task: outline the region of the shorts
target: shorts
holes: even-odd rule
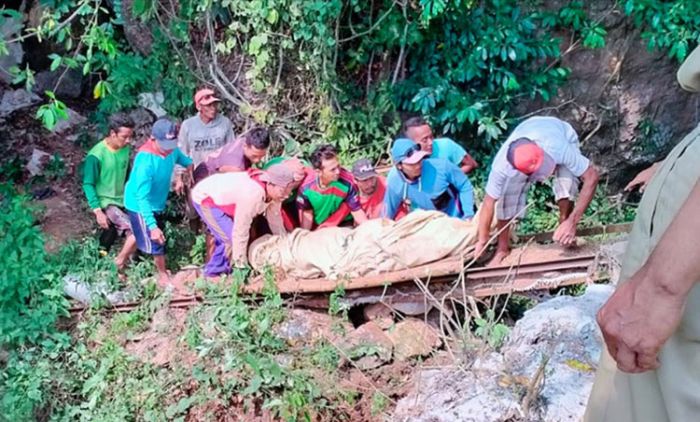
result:
[[[165,245],[154,241],[150,237],[150,232],[141,214],[127,210],[134,236],[135,236],[137,247],[140,251],[146,254],[157,256],[165,254]],[[160,214],[155,214],[157,225],[162,231],[165,228],[164,221]]]
[[[510,178],[506,181],[501,198],[497,201],[496,208],[496,219],[501,220],[521,219],[526,215],[525,210],[527,203],[527,193],[533,181],[525,174],[518,172],[514,177]],[[562,199],[569,199],[573,200],[578,194],[579,180],[569,169],[558,165],[555,170],[555,175],[552,187],[556,202]]]
[[[116,232],[119,236],[126,235],[132,232],[131,227],[130,219],[126,212],[121,208],[115,205],[109,205],[103,210],[108,219],[116,230]]]

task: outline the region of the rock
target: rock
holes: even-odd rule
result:
[[[569,122],[579,134],[583,152],[601,171],[601,178],[609,179],[609,192],[617,192],[639,171],[654,162],[663,159],[674,146],[698,124],[697,95],[683,91],[675,78],[680,62],[668,56],[666,49],[649,49],[647,40],[640,36],[638,28],[626,14],[609,13],[610,1],[587,1],[582,4],[591,21],[600,21],[607,31],[605,46],[596,49],[578,48],[562,56],[562,66],[571,70],[568,80],[547,103],[539,100],[522,102],[514,115],[525,115],[532,112],[554,115]],[[559,0],[545,0],[541,7],[546,10],[558,10],[567,3]],[[567,51],[569,34],[567,30],[553,34],[562,38],[561,51]],[[542,113],[544,107],[552,111]]]
[[[164,96],[162,92],[157,92],[155,93],[143,93],[139,94],[139,104],[143,107],[148,110],[155,115],[156,119],[167,115],[167,111],[161,107],[164,102]]]
[[[133,121],[135,125],[133,138],[136,140],[144,140],[150,136],[152,126],[156,119],[154,114],[145,108],[139,107],[129,112],[128,115]]]
[[[29,172],[31,176],[36,176],[42,174],[43,170],[46,165],[51,159],[52,155],[40,149],[34,148],[32,152],[32,156],[28,161],[26,168]]]
[[[339,347],[349,358],[355,360],[360,359],[358,366],[361,364],[361,369],[368,369],[376,367],[391,360],[393,346],[392,342],[382,329],[378,325],[373,322],[367,322],[350,333],[340,342]]]
[[[8,71],[11,67],[18,66],[22,63],[24,55],[24,51],[21,43],[16,42],[7,45],[8,54],[0,55],[0,81],[1,81],[7,84],[11,83],[13,77]],[[0,34],[4,40],[8,40],[18,35],[22,28],[22,18],[5,17],[1,26],[0,27]]]
[[[368,305],[363,308],[363,315],[367,321],[373,322],[383,329],[387,329],[391,327],[394,323],[393,316],[393,312],[390,307],[382,303],[374,303]]]
[[[53,133],[60,134],[67,131],[84,124],[88,121],[86,118],[73,110],[67,107],[68,119],[58,121],[52,130]]]
[[[472,371],[465,373],[458,370],[422,370],[416,376],[415,385],[419,386],[398,402],[391,421],[433,422],[454,422],[458,421],[483,422],[501,422],[509,420],[520,420],[521,413],[518,397],[514,392],[502,387],[498,383],[499,374],[495,372]]]
[[[413,316],[417,316],[426,314],[432,308],[432,304],[429,303],[429,301],[421,300],[408,300],[404,301],[396,300],[397,301],[392,301],[391,306],[395,311],[400,312],[405,315]]]
[[[32,91],[41,95],[46,91],[53,91],[58,98],[65,98],[76,99],[81,96],[83,84],[83,75],[81,71],[77,69],[67,69],[64,67],[60,67],[54,71],[46,70],[39,72],[35,75],[35,84]],[[60,78],[60,83],[56,86]]]
[[[544,403],[543,414],[544,420],[578,420],[583,414],[593,382],[595,369],[600,358],[602,341],[595,317],[598,310],[614,290],[610,285],[593,285],[588,287],[586,293],[580,297],[560,296],[543,303],[526,312],[523,318],[517,322],[502,350],[505,359],[515,375],[533,376],[545,355],[549,359],[546,369],[547,379],[540,396]]]
[[[121,0],[121,9],[118,13],[123,22],[123,26],[124,34],[131,47],[142,55],[148,57],[151,53],[152,45],[153,41],[151,33],[151,28],[139,18],[133,17],[133,6],[134,0]],[[173,3],[178,5],[178,2]]]
[[[352,330],[352,325],[346,322],[323,313],[299,309],[293,309],[288,312],[288,318],[277,326],[275,329],[276,334],[291,344],[303,343],[304,344],[311,344],[322,339],[328,339],[336,344],[344,335]]]
[[[400,361],[414,357],[429,355],[433,350],[441,345],[441,341],[436,331],[424,322],[417,319],[410,318],[402,321],[396,324],[392,328],[387,331],[388,336],[394,346],[394,355],[395,359]]]
[[[422,371],[413,390],[397,404],[393,420],[404,420],[437,422],[446,421],[502,421],[511,419],[522,420],[525,413],[521,407],[524,391],[540,367],[544,355],[550,358],[545,368],[546,380],[534,404],[529,410],[529,420],[558,421],[576,421],[582,418],[593,381],[595,367],[599,358],[602,342],[595,320],[595,313],[612,292],[612,286],[594,285],[589,287],[584,295],[578,297],[560,296],[538,305],[525,313],[524,317],[516,323],[500,353],[491,353],[476,360],[467,372],[443,369]]]
[[[4,92],[0,105],[0,117],[8,116],[18,110],[31,106],[40,102],[42,100],[38,96],[23,89],[16,90],[8,90]]]

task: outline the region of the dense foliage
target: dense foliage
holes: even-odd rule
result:
[[[304,150],[320,140],[338,143],[346,161],[365,154],[378,159],[398,130],[401,114],[416,113],[428,116],[438,132],[453,135],[485,163],[516,117],[511,112],[522,101],[551,99],[570,73],[560,62],[563,48],[601,48],[606,42],[606,29],[582,1],[562,2],[562,8],[548,9],[540,1],[492,0],[181,0],[39,0],[40,11],[18,35],[0,40],[0,55],[12,44],[34,38],[55,46],[48,58],[51,71],[81,70],[91,82],[92,95],[98,103],[97,120],[114,111],[137,106],[141,92],[163,92],[165,110],[181,118],[192,112],[192,93],[198,86],[212,86],[226,99],[227,111],[240,130],[254,123],[271,126],[279,146],[289,152]],[[0,419],[107,420],[144,420],[183,419],[190,409],[213,398],[228,404],[239,391],[246,405],[264,407],[277,417],[290,420],[338,414],[337,407],[353,405],[353,394],[318,390],[316,374],[299,370],[302,364],[327,370],[337,367],[338,353],[329,344],[304,352],[298,366],[283,366],[275,359],[290,349],[268,329],[283,318],[280,296],[270,289],[259,306],[252,306],[233,294],[226,301],[202,310],[216,315],[207,325],[191,320],[183,342],[211,366],[195,366],[193,386],[191,377],[137,361],[120,344],[122,337],[136,334],[162,303],[151,285],[143,287],[144,307],[111,321],[110,330],[96,341],[95,326],[106,322],[95,312],[68,337],[56,329],[56,322],[67,313],[59,282],[67,273],[117,284],[116,273],[110,259],[102,259],[94,242],[71,243],[55,255],[48,255],[33,212],[28,212],[26,199],[9,193],[1,198],[0,230]],[[673,59],[682,60],[700,39],[700,19],[695,1],[626,0],[612,3],[639,27],[650,48],[663,50]],[[551,230],[558,222],[550,192],[540,185],[530,197],[532,205],[520,231]],[[630,220],[632,213],[618,198],[606,198],[600,188],[584,220],[584,225]],[[203,239],[169,224],[167,237],[174,245],[188,245],[172,255],[171,266],[202,260]],[[36,116],[49,128],[67,114],[65,101],[48,90]],[[32,87],[36,68],[13,68],[14,83]],[[131,269],[130,279],[141,280],[152,272],[152,263],[144,261]],[[496,342],[502,337],[484,320],[480,334]],[[140,38],[126,40],[125,25],[140,25]],[[18,12],[0,8],[0,21],[22,18]],[[474,175],[475,187],[483,186],[483,170]],[[3,169],[20,168],[14,163],[3,163]]]

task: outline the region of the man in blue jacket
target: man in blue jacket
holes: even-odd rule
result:
[[[384,201],[386,218],[394,219],[401,216],[403,212],[410,212],[415,209],[434,210],[441,211],[452,217],[470,219],[474,216],[474,202],[472,185],[461,169],[454,164],[444,159],[434,158],[426,158],[429,154],[421,149],[421,145],[405,138],[400,138],[395,141],[390,152],[395,165],[390,171],[387,178],[387,186]]]
[[[139,150],[135,158],[130,176],[125,188],[125,207],[128,213],[133,233],[136,239],[138,249],[145,254],[153,255],[158,274],[158,284],[162,287],[166,287],[170,284],[165,262],[165,237],[163,231],[164,227],[161,215],[165,209],[173,171],[176,164],[191,170],[192,160],[177,147],[177,126],[170,120],[162,118],[154,123],[151,136]]]

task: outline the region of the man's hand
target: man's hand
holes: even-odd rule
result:
[[[483,241],[479,240],[475,245],[474,256],[475,259],[479,258],[485,251],[487,246],[487,241]]]
[[[637,174],[634,179],[627,184],[624,189],[626,191],[630,191],[634,190],[638,185],[640,192],[644,192],[645,189],[651,179],[656,172],[660,163],[656,163]]]
[[[184,173],[175,178],[174,190],[177,195],[183,195],[185,191],[185,188],[186,184],[184,178],[185,178]]]
[[[157,227],[151,230],[150,231],[150,239],[160,244],[164,244],[165,242],[165,237],[161,229]]]
[[[560,223],[555,231],[553,236],[553,240],[565,246],[570,246],[575,242],[576,236],[576,223],[569,218]]]
[[[92,211],[94,212],[96,219],[97,223],[100,227],[104,229],[108,229],[109,227],[109,221],[102,209],[98,208]]]
[[[685,296],[674,294],[658,287],[653,280],[647,277],[645,266],[617,289],[598,313],[597,319],[610,354],[616,361],[621,372],[638,373],[655,369],[659,367],[658,354],[664,344],[675,331],[680,323],[685,304]]]

